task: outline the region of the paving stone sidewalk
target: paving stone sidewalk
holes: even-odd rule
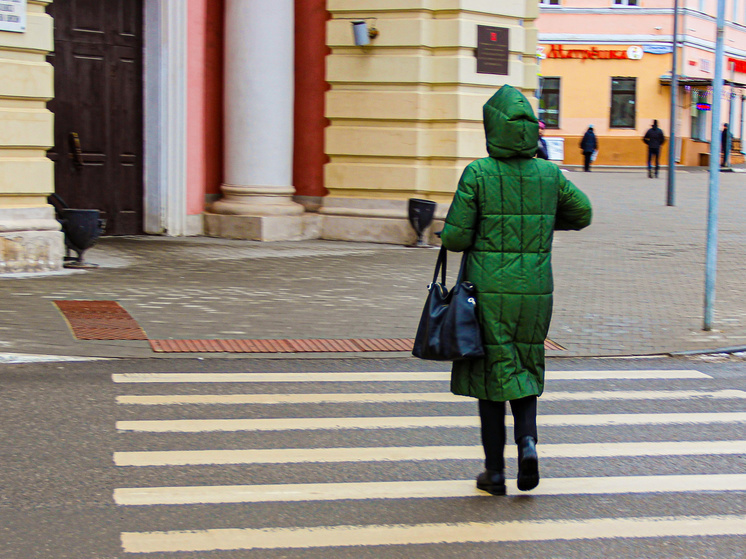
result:
[[[174,356],[154,353],[147,341],[84,341],[75,339],[53,301],[60,299],[113,300],[126,309],[152,339],[341,338],[413,338],[438,250],[386,245],[320,241],[265,243],[205,238],[139,237],[102,238],[85,256],[100,268],[39,277],[0,276],[0,358],[11,353],[107,357],[145,357]],[[643,170],[621,172],[568,172],[568,177],[589,195],[594,206],[594,225],[581,232],[558,232],[554,240],[555,306],[549,337],[567,350],[547,352],[555,356],[640,355],[746,346],[746,261],[743,255],[746,242],[746,173],[720,173],[719,251],[714,331],[702,332],[706,219],[709,175],[701,170],[677,172],[676,207],[665,207],[666,179],[648,179]],[[190,357],[228,356],[217,354],[185,354]],[[455,273],[457,258],[453,257],[451,278]]]

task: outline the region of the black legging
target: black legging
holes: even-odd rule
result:
[[[591,160],[593,153],[591,152],[583,152],[584,158],[584,171],[589,172],[590,170],[591,164]]]
[[[659,148],[648,148],[648,159],[647,163],[648,171],[651,172],[652,170],[652,160],[654,156],[655,162],[655,174],[657,177],[659,170],[659,157],[660,155]]]
[[[479,399],[479,407],[482,442],[485,453],[485,468],[494,471],[501,471],[505,468],[504,457],[504,449],[506,437],[505,422],[505,402],[492,401]],[[516,443],[524,436],[531,436],[538,441],[536,421],[537,411],[537,396],[532,396],[510,401],[512,413],[514,418],[514,434]]]

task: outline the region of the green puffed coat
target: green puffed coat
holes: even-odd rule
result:
[[[590,225],[592,212],[589,198],[566,179],[555,163],[534,158],[538,140],[538,122],[527,99],[517,90],[506,84],[483,106],[484,121],[489,157],[474,161],[464,170],[447,216],[441,236],[442,244],[450,251],[469,250],[465,273],[477,290],[477,306],[486,352],[483,359],[457,361],[453,363],[451,389],[454,394],[496,401],[505,401],[543,394],[545,359],[544,343],[551,320],[553,283],[551,263],[553,230],[568,229],[578,230]]]

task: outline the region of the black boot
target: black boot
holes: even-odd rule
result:
[[[518,442],[518,467],[517,486],[520,491],[527,491],[533,489],[539,484],[538,456],[536,450],[536,442],[532,436],[524,436]]]
[[[502,471],[484,470],[477,478],[477,488],[483,491],[485,491],[493,495],[505,495],[506,493],[505,477]]]

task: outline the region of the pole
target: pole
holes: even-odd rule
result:
[[[746,122],[744,112],[746,109],[746,96],[741,94],[740,124],[740,153],[746,156],[746,144],[744,136]]]
[[[738,137],[741,138],[741,154],[746,156],[746,143],[744,140],[743,134],[745,129],[744,126],[746,123],[743,112],[746,110],[746,95],[741,95],[741,135]]]
[[[709,170],[709,196],[707,220],[706,258],[705,277],[704,330],[708,331],[712,329],[714,310],[716,269],[717,257],[717,229],[719,193],[719,160],[721,139],[719,129],[721,110],[723,86],[724,27],[725,0],[718,0],[717,9],[717,22],[715,64],[712,98],[712,117]]]
[[[673,46],[672,59],[671,84],[670,119],[669,148],[667,186],[667,198],[666,202],[667,206],[675,206],[675,155],[676,133],[676,111],[678,83],[677,76],[677,50],[678,28],[678,0],[674,0],[674,7]]]

